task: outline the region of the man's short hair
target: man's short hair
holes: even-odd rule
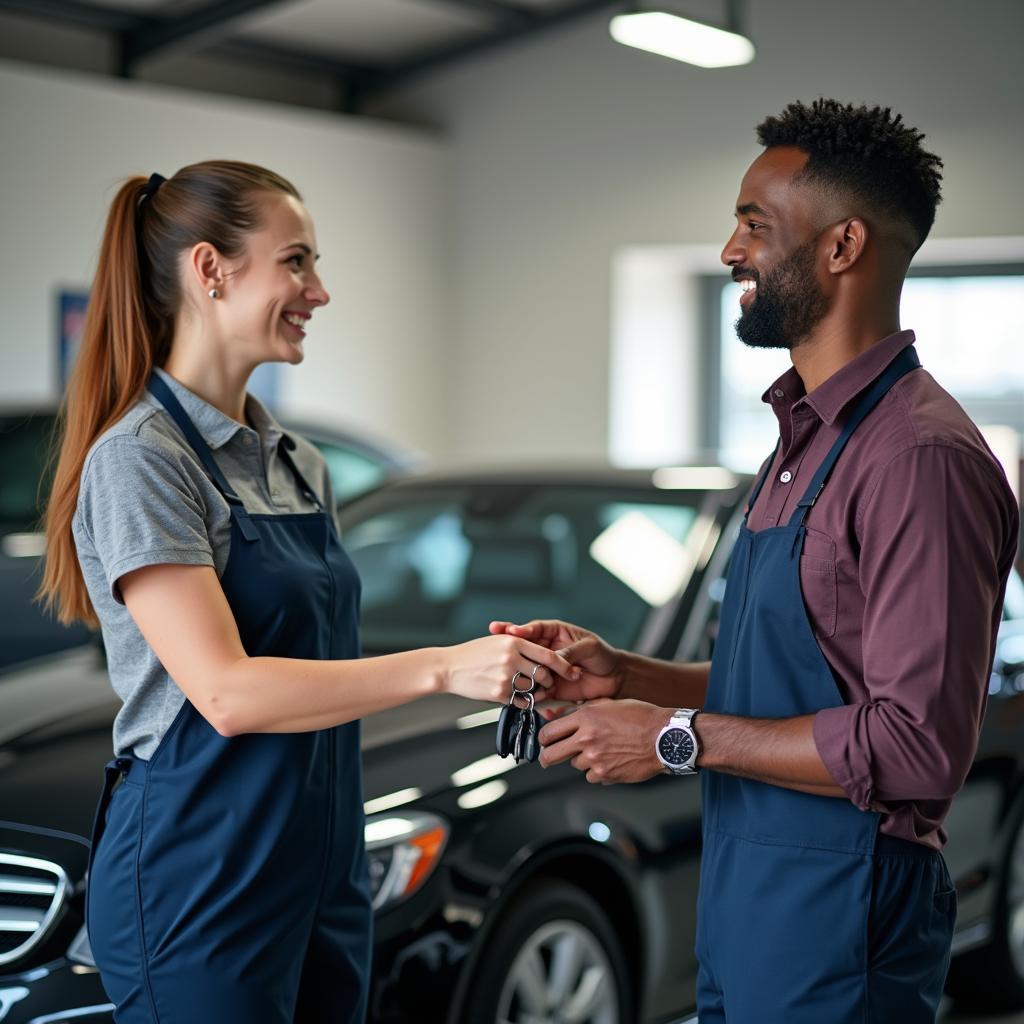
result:
[[[765,147],[793,146],[807,153],[809,159],[797,178],[820,185],[828,192],[848,195],[865,203],[867,210],[902,222],[912,228],[916,237],[915,251],[928,235],[934,221],[936,209],[941,199],[942,159],[922,148],[923,133],[904,124],[901,116],[888,108],[847,105],[822,97],[808,106],[801,102],[790,103],[780,115],[766,118],[756,129],[758,140]]]

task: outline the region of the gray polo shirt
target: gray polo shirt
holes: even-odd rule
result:
[[[112,686],[124,703],[114,723],[113,744],[116,755],[129,754],[148,760],[186,699],[146,642],[123,603],[117,580],[130,571],[154,564],[182,564],[212,566],[220,577],[227,563],[230,543],[229,507],[179,429],[160,403],[147,390],[139,401],[94,443],[84,463],[72,532],[87,588],[100,621]],[[227,416],[158,369],[212,452],[215,461],[250,513],[281,514],[315,510],[303,497],[279,452],[283,430],[262,404],[248,394],[245,415],[255,430]],[[329,510],[334,504],[326,462],[312,444],[289,433],[296,446],[291,458]]]

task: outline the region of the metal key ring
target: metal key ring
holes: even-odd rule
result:
[[[541,663],[537,663],[531,674],[531,693],[535,692],[538,684],[536,680],[536,672],[544,667]]]
[[[533,692],[536,686],[536,682],[531,680],[529,688],[518,688],[515,681],[521,676],[525,677],[525,673],[517,670],[512,679],[512,693],[509,703],[524,710],[532,709],[534,705],[534,701]],[[525,702],[522,706],[517,703],[517,698],[522,698]]]
[[[516,680],[521,676],[525,678],[525,673],[521,671],[517,671],[512,678],[512,683],[513,695],[528,695],[533,693],[537,685],[535,678],[531,678],[531,685],[527,688],[520,688],[516,687]]]

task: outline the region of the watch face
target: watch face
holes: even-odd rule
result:
[[[675,766],[684,766],[694,753],[694,742],[692,736],[686,731],[680,728],[673,728],[667,730],[661,737],[659,741],[659,753],[666,763]]]

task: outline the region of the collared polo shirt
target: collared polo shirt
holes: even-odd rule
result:
[[[211,566],[220,577],[227,564],[230,545],[230,515],[228,505],[170,415],[147,390],[138,402],[93,444],[84,463],[72,530],[87,589],[100,621],[111,682],[123,705],[114,722],[114,752],[149,759],[186,699],[160,663],[123,603],[117,581],[128,572],[157,563]],[[251,514],[282,514],[314,511],[314,506],[303,497],[280,453],[281,445],[293,445],[292,458],[327,510],[334,511],[334,501],[326,462],[314,446],[296,435],[287,436],[269,411],[251,395],[246,395],[245,424],[235,421],[158,369],[212,452],[214,460]]]
[[[806,520],[807,533],[799,568],[805,606],[820,649],[832,670],[842,705],[817,713],[812,729],[818,752],[833,778],[857,807],[882,812],[880,832],[940,849],[945,842],[943,820],[973,761],[984,711],[1003,596],[1016,549],[1020,514],[1004,473],[971,419],[927,371],[927,347],[918,350],[923,366],[903,377],[856,429]],[[882,339],[808,394],[794,367],[781,376],[763,395],[778,420],[781,440],[747,524],[754,531],[787,523],[861,394],[915,338],[905,330]]]

